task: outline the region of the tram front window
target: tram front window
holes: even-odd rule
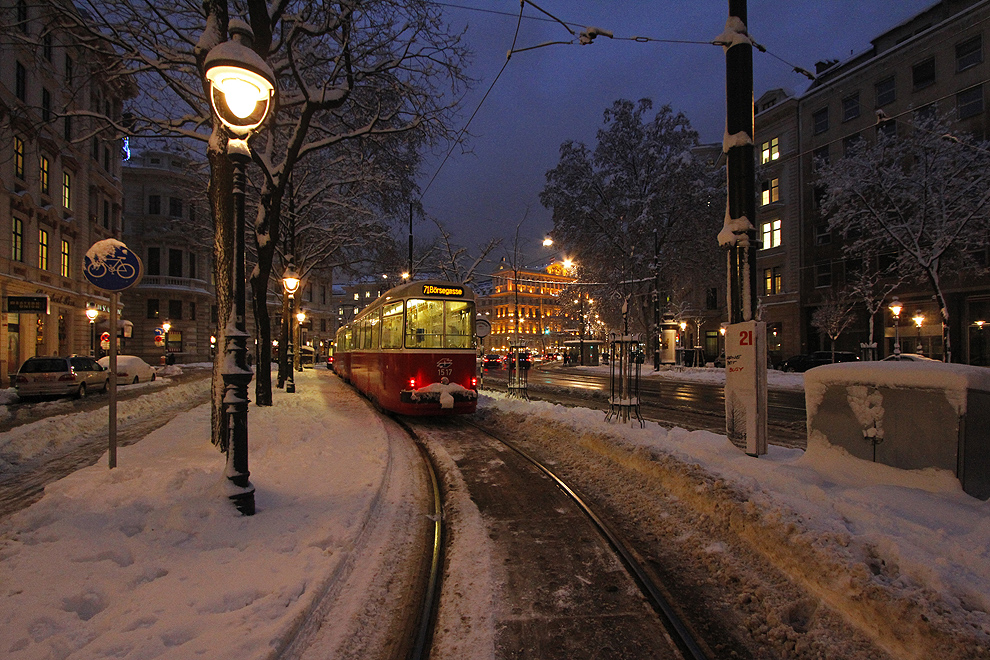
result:
[[[445,348],[472,348],[474,309],[473,303],[465,301],[450,301],[445,303],[446,323]]]
[[[406,348],[471,348],[473,335],[474,303],[466,301],[448,301],[412,299],[406,301]]]

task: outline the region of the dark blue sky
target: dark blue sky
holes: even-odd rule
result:
[[[711,45],[629,41],[599,37],[593,44],[551,46],[514,55],[469,128],[468,154],[456,148],[422,199],[427,212],[440,220],[462,244],[473,246],[493,237],[503,237],[509,251],[516,226],[526,217],[520,231],[520,248],[527,262],[542,258],[539,239],[553,227],[549,211],[538,202],[547,171],[557,164],[560,144],[570,138],[593,146],[605,110],[616,99],[652,98],[655,107],[667,103],[688,117],[705,142],[721,142],[723,133],[725,62],[722,48]],[[936,0],[899,0],[892,2],[853,0],[749,0],[749,33],[771,53],[754,53],[755,96],[778,86],[800,93],[810,82],[776,57],[814,72],[817,60],[843,59],[867,49],[872,38],[934,4]],[[616,36],[709,42],[723,31],[728,12],[727,0],[538,0],[539,7],[569,23],[610,29]],[[472,114],[504,63],[516,29],[519,0],[440,0],[454,25],[468,25],[466,40],[475,55],[467,73],[478,82],[466,99],[463,122]],[[545,16],[527,5],[515,48],[573,39],[559,23],[532,19]],[[421,185],[426,186],[440,164],[442,153],[428,163]]]

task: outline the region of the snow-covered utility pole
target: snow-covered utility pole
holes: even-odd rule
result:
[[[753,43],[747,32],[747,0],[729,0],[729,14],[725,30],[717,39],[724,47],[726,58],[726,131],[722,147],[727,157],[727,200],[724,226],[718,237],[720,245],[728,249],[728,307],[729,325],[726,336],[726,374],[725,397],[727,433],[731,439],[744,439],[747,453],[757,456],[767,453],[766,388],[766,325],[756,320],[757,293],[756,272],[756,251],[759,247],[755,224],[756,216],[753,74]]]

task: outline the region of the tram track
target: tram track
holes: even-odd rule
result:
[[[465,418],[437,420],[402,420],[401,425],[432,452],[443,451],[458,457],[456,463],[480,511],[503,562],[497,562],[504,590],[495,645],[500,658],[534,654],[542,659],[586,657],[707,659],[715,656],[696,637],[655,579],[655,575],[623,538],[577,491],[544,463],[500,435]],[[440,589],[436,606],[443,609],[444,595]],[[437,620],[422,611],[419,620]],[[568,500],[567,514],[561,496]],[[546,508],[528,506],[533,501]]]

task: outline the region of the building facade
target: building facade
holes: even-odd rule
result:
[[[121,299],[127,312],[126,319],[133,324],[131,338],[125,339],[122,349],[156,365],[167,352],[176,363],[210,362],[218,327],[215,290],[213,284],[213,237],[212,222],[206,196],[207,184],[202,165],[189,158],[167,150],[146,149],[132,155],[123,168],[124,206],[123,238],[129,248],[141,256],[145,274],[139,284],[122,292]],[[162,331],[168,323],[168,333]]]
[[[562,263],[553,263],[542,271],[525,269],[511,269],[504,265],[492,275],[491,293],[478,304],[482,314],[488,313],[493,332],[485,340],[485,350],[506,352],[517,341],[530,350],[542,352],[559,351],[565,339],[576,338],[580,332],[578,316],[581,312],[572,312],[567,302],[572,295],[582,298],[586,295],[570,289],[576,278],[569,275]]]
[[[811,324],[812,315],[828,293],[848,285],[859,264],[844,257],[840,237],[831,234],[819,207],[821,191],[815,184],[815,162],[838,162],[859,140],[875,140],[881,130],[906,137],[919,119],[933,114],[951,116],[954,130],[981,140],[990,135],[987,99],[990,66],[985,55],[990,4],[987,0],[944,0],[872,40],[870,49],[843,62],[819,62],[814,83],[799,97],[774,89],[761,96],[756,105],[756,142],[758,162],[758,226],[763,242],[758,258],[762,313],[769,330],[780,331],[780,357],[831,347]],[[950,309],[950,335],[955,349],[954,360],[975,364],[988,364],[982,333],[983,321],[990,320],[990,278],[949,276],[944,282]],[[900,324],[914,339],[909,348],[940,359],[943,352],[939,314],[928,287],[904,283],[895,292],[905,309]],[[895,333],[894,320],[887,309],[877,315],[875,336],[869,337],[867,314],[861,310],[855,324],[839,338],[839,350],[857,350],[876,342],[881,356],[892,353]],[[925,320],[917,328],[908,318],[916,315]]]
[[[85,313],[88,305],[96,308],[104,320],[109,309],[109,296],[89,283],[83,275],[83,256],[93,243],[108,238],[120,238],[122,199],[121,166],[123,145],[101,117],[120,122],[123,100],[134,95],[134,88],[101,77],[106,62],[94,51],[75,47],[65,34],[51,29],[47,5],[16,0],[0,4],[0,12],[7,25],[7,34],[0,48],[0,140],[6,152],[0,160],[0,292],[4,304],[0,319],[0,382],[6,383],[24,360],[35,355],[89,354],[92,349],[92,328]],[[21,303],[27,298],[46,298],[48,304],[30,310]]]

